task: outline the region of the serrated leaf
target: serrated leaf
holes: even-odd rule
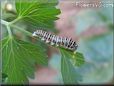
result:
[[[73,61],[76,66],[80,66],[84,64],[85,63],[83,54],[78,52],[77,51],[75,55],[74,53],[73,60]]]
[[[26,0],[17,0],[16,4],[16,8],[18,15],[18,17],[20,17],[24,19],[25,21],[29,23],[33,26],[40,27],[53,28],[54,26],[54,21],[58,19],[56,16],[60,13],[60,10],[55,7],[57,4],[57,0],[52,0],[54,1],[50,0],[52,1],[47,0],[43,1],[44,0],[30,0],[32,1]]]
[[[78,84],[78,83],[81,79],[81,77],[79,73],[78,74],[74,66],[70,60],[71,56],[70,53],[72,53],[67,51],[67,50],[62,49],[60,50],[61,52],[61,56],[62,54],[61,61],[61,70],[63,81],[65,84]]]
[[[10,84],[23,84],[28,83],[28,77],[30,77],[34,75],[34,73],[35,63],[40,64],[46,65],[47,63],[46,54],[41,50],[42,48],[41,46],[37,46],[30,43],[15,39],[16,38],[10,38],[8,37],[3,40],[2,40],[1,44],[2,42],[2,48],[1,46],[2,50],[2,70],[3,68],[2,72],[8,75],[7,83]]]
[[[74,65],[76,66],[80,66],[84,64],[85,62],[83,54],[79,52],[76,52],[74,55],[74,52],[66,50],[67,49],[62,49],[64,52],[65,56],[72,60]]]

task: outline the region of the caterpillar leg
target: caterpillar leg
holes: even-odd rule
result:
[[[46,39],[42,38],[40,39],[43,41]]]
[[[49,43],[51,41],[46,40],[46,43]]]
[[[32,35],[33,36],[37,36],[35,31]]]
[[[54,45],[53,41],[52,43],[51,41],[51,45]]]

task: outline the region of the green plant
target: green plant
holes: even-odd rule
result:
[[[29,3],[29,0],[16,0],[14,5],[16,10],[17,11],[11,12],[12,11],[6,12],[1,11],[3,15],[1,21],[3,34],[2,35],[2,39],[0,43],[1,44],[2,58],[2,74],[6,75],[5,76],[5,79],[3,76],[3,81],[5,81],[1,83],[16,84],[23,84],[28,83],[28,77],[33,78],[34,78],[35,64],[46,65],[48,64],[47,56],[46,51],[46,47],[45,49],[42,45],[40,46],[39,42],[37,45],[31,42],[32,41],[26,42],[29,40],[25,40],[28,38],[28,35],[30,39],[32,36],[33,28],[41,27],[44,28],[49,28],[45,30],[52,30],[53,32],[54,26],[54,21],[58,19],[59,18],[55,16],[59,14],[60,14],[60,10],[55,8],[56,4],[57,6],[57,1],[55,0],[51,0],[49,3],[48,0],[43,1],[41,0],[31,0]],[[75,65],[74,67],[73,63],[78,66],[82,65],[84,63],[84,59],[82,54],[78,52],[75,54],[73,54],[73,52],[63,49],[59,48],[61,53],[62,58],[61,65],[61,71],[64,83],[67,84],[72,83],[70,84],[78,83],[78,79],[76,78],[79,76],[75,70]],[[17,34],[21,35],[21,37],[20,38]],[[9,15],[5,16],[3,16],[7,14]]]

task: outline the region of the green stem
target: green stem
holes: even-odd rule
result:
[[[22,32],[29,36],[32,36],[32,32],[31,34],[30,32],[20,28],[21,27],[19,27],[15,25],[9,25],[12,27],[16,28],[17,30]]]
[[[8,25],[10,23],[1,19],[1,24],[6,25]]]
[[[6,25],[8,33],[10,38],[12,38],[12,33],[10,28],[9,25]]]
[[[1,19],[1,24],[5,25],[6,27],[10,38],[12,38],[12,34],[9,24],[9,22],[2,20]]]
[[[20,27],[17,26],[12,24],[13,23],[17,21],[17,20],[12,21],[12,23],[10,23],[1,19],[1,24],[5,25],[7,28],[8,32],[11,38],[11,36],[12,36],[10,27],[13,27],[22,32],[29,36],[32,36],[32,32],[31,34],[30,32],[20,28]]]
[[[15,23],[21,19],[21,17],[17,17],[17,18],[10,22],[9,23],[10,25],[14,23]]]

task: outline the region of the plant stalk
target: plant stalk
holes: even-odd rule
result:
[[[12,22],[12,23],[5,21],[1,19],[1,24],[5,25],[6,26],[10,37],[12,37],[12,35],[11,28],[9,27],[13,27],[19,31],[23,32],[24,33],[29,36],[32,36],[32,33],[23,29],[22,29],[19,27],[15,25],[12,24],[18,20],[19,19],[17,19],[13,21]]]

